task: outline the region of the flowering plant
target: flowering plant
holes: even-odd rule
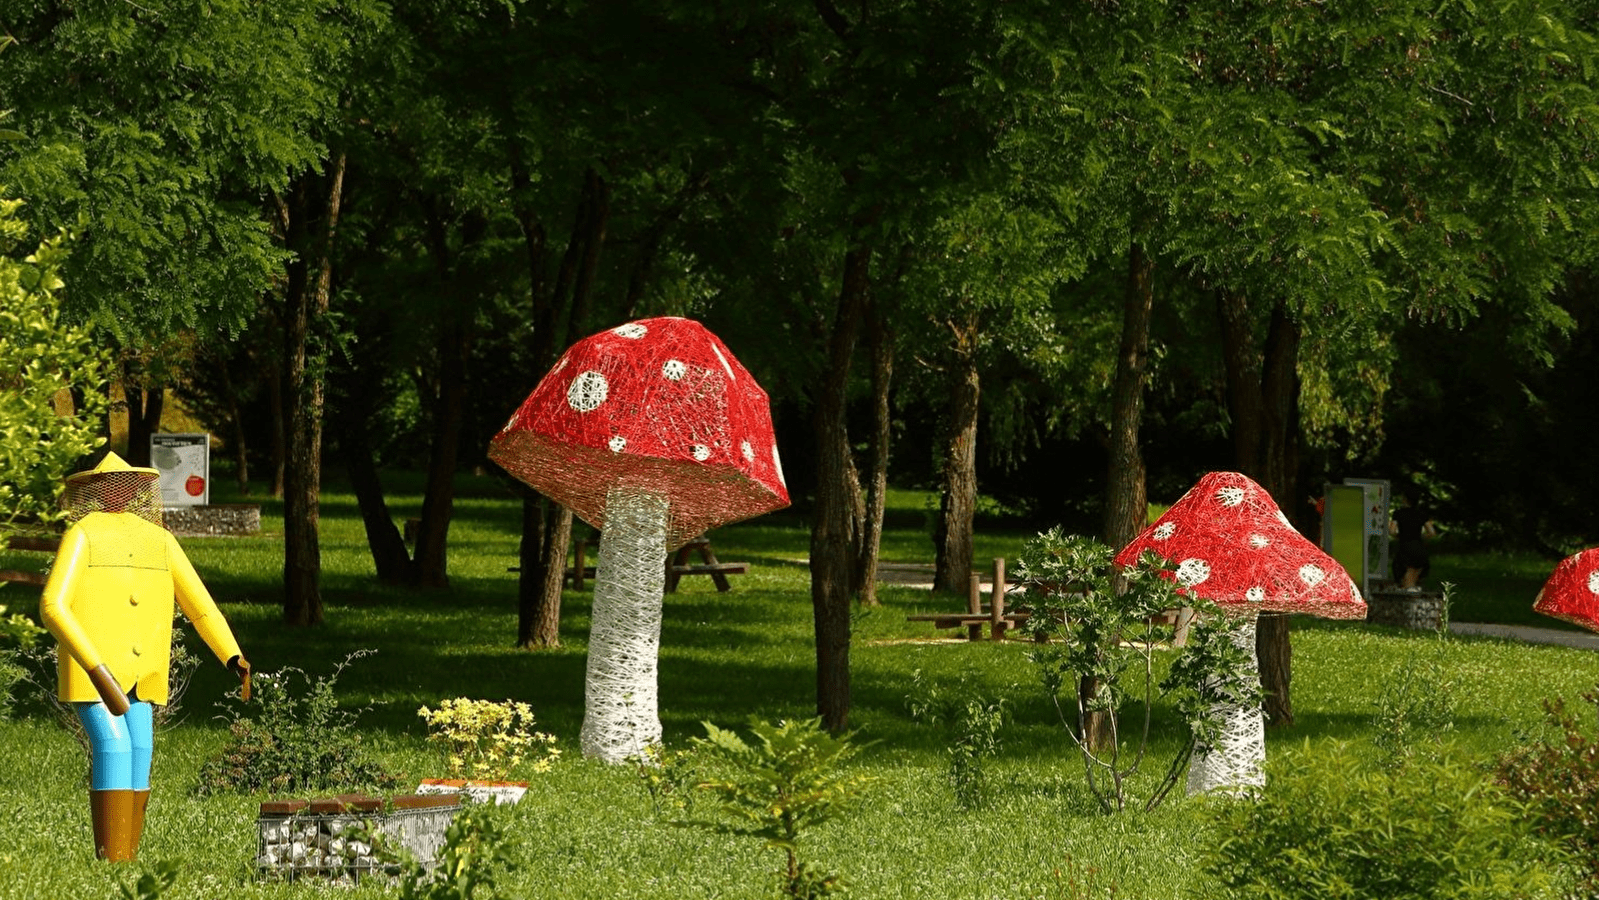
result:
[[[532,752],[540,754],[530,765],[534,773],[547,772],[560,753],[552,735],[531,730],[535,718],[529,704],[510,701],[499,702],[456,698],[442,701],[438,709],[420,708],[418,714],[429,726],[429,739],[445,745],[450,771],[457,777],[500,782]]]

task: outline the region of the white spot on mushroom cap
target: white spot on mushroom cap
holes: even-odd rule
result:
[[[716,346],[712,343],[711,348],[717,357],[727,374],[730,381],[737,380],[734,372],[727,360]]]
[[[1255,603],[1262,603],[1267,598],[1264,589],[1259,586],[1253,586],[1246,591],[1245,598],[1248,602]]]
[[[613,329],[613,333],[624,338],[635,339],[639,339],[645,336],[648,331],[647,327],[638,323],[628,323]]]
[[[694,444],[690,450],[694,459],[702,462],[709,458],[711,450],[708,446],[701,444]]]
[[[1588,584],[1588,588],[1590,592],[1599,595],[1599,568],[1589,575]]]
[[[586,412],[594,410],[604,403],[608,395],[609,385],[604,375],[597,371],[589,370],[581,373],[571,382],[567,394],[568,403],[577,412]]]
[[[1262,549],[1270,545],[1270,539],[1264,535],[1256,533],[1252,533],[1248,538],[1248,542],[1253,549]]]
[[[1243,501],[1245,494],[1244,488],[1238,487],[1223,487],[1216,491],[1216,498],[1223,506],[1232,507],[1239,505]]]
[[[685,375],[687,367],[682,361],[674,359],[669,359],[663,365],[662,370],[662,374],[665,378],[675,381],[679,380]]]
[[[1326,577],[1326,572],[1320,567],[1312,563],[1308,563],[1300,567],[1298,573],[1299,577],[1307,586],[1314,587],[1321,583]]]
[[[1292,529],[1293,527],[1292,523],[1282,511],[1278,508],[1276,515],[1279,521],[1286,527]]]
[[[1167,521],[1158,526],[1154,531],[1152,535],[1154,540],[1166,540],[1173,536],[1177,529],[1176,523]]]
[[[786,480],[784,476],[778,448],[775,443],[772,447],[772,457],[773,463],[779,482],[786,488]]]
[[[1177,582],[1186,587],[1190,587],[1206,581],[1211,573],[1210,565],[1204,559],[1191,558],[1182,561],[1177,568],[1175,575]]]
[[[608,445],[613,452],[620,453],[625,449],[627,442],[625,438],[619,435],[610,438]]]
[[[741,442],[741,452],[744,458],[748,462],[753,462],[754,458],[754,451],[750,443],[746,440]]]

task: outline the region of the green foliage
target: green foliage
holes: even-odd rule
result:
[[[698,782],[697,758],[692,751],[673,751],[660,744],[652,744],[640,754],[628,758],[651,801],[652,810],[658,817],[668,812],[685,813],[690,812],[694,801],[694,788]]]
[[[22,248],[26,230],[18,215],[21,202],[0,196],[0,539],[16,525],[45,526],[62,518],[57,502],[63,478],[79,460],[100,444],[99,421],[108,404],[102,388],[107,378],[108,353],[91,338],[89,329],[64,321],[57,294],[64,285],[58,273],[67,258],[64,240],[46,241],[30,251]],[[62,402],[71,413],[58,414],[58,394]]]
[[[1500,756],[1495,767],[1498,781],[1510,794],[1528,805],[1537,833],[1566,848],[1580,872],[1582,897],[1599,896],[1599,736],[1580,724],[1576,715],[1568,710],[1562,698],[1544,701],[1547,725],[1554,729],[1553,737],[1546,734]],[[1590,713],[1599,713],[1599,686],[1581,695]],[[1595,724],[1593,715],[1586,715],[1589,725]]]
[[[1376,709],[1373,719],[1373,739],[1388,765],[1400,765],[1410,756],[1420,753],[1436,755],[1443,750],[1444,742],[1454,729],[1457,709],[1456,680],[1445,665],[1440,652],[1417,652],[1402,664],[1393,668],[1381,681],[1374,702]]]
[[[178,864],[169,860],[164,860],[141,870],[137,877],[130,882],[123,882],[118,885],[123,900],[160,900],[164,895],[176,882],[181,870]]]
[[[282,795],[391,785],[397,780],[366,754],[353,727],[362,710],[341,710],[335,691],[337,681],[351,661],[368,655],[373,651],[358,651],[347,656],[327,677],[314,677],[292,666],[254,676],[255,694],[242,712],[235,703],[226,705],[230,738],[221,751],[200,768],[198,791],[203,794],[266,791]]]
[[[837,876],[825,874],[800,860],[800,837],[857,807],[874,777],[842,768],[863,746],[851,743],[852,733],[834,737],[823,730],[820,719],[790,720],[771,725],[756,721],[749,726],[757,742],[751,745],[732,732],[704,722],[708,737],[695,739],[695,750],[703,756],[709,776],[696,786],[712,795],[719,819],[684,822],[721,833],[760,837],[767,847],[783,850],[788,865],[778,873],[778,896],[788,898],[818,898],[842,894],[847,888]]]
[[[492,900],[498,896],[497,877],[516,868],[507,850],[508,834],[495,804],[473,804],[464,808],[449,825],[444,846],[436,867],[429,871],[413,860],[403,864],[399,895],[401,900]]]
[[[1029,654],[1048,697],[1082,755],[1090,789],[1106,813],[1124,809],[1128,799],[1127,779],[1138,772],[1146,755],[1156,693],[1154,654],[1159,638],[1146,620],[1166,610],[1192,605],[1197,611],[1186,646],[1176,653],[1157,696],[1171,698],[1191,733],[1169,764],[1164,778],[1143,804],[1147,810],[1157,806],[1176,783],[1196,744],[1213,741],[1227,707],[1260,703],[1260,683],[1246,676],[1251,657],[1233,641],[1231,624],[1209,602],[1180,595],[1164,561],[1149,553],[1137,565],[1117,571],[1112,548],[1090,538],[1065,534],[1058,526],[1027,542],[1020,560],[1017,577],[1028,586],[1025,603],[1032,611],[1023,631],[1047,642]],[[1120,711],[1134,697],[1143,701],[1143,723],[1136,739],[1123,732]],[[1104,715],[1110,736],[1101,747],[1085,736],[1092,714]],[[1062,702],[1066,690],[1074,700]],[[1092,693],[1079,685],[1093,685]]]
[[[1230,897],[1269,900],[1360,900],[1448,898],[1452,900],[1515,900],[1548,897],[1558,877],[1546,861],[1547,849],[1529,834],[1520,807],[1476,767],[1456,759],[1414,759],[1399,768],[1367,770],[1345,746],[1306,751],[1285,768],[1275,768],[1258,802],[1229,801],[1215,811],[1216,840],[1206,866]]]
[[[982,806],[990,789],[986,761],[996,755],[1000,747],[1000,733],[1008,716],[1003,699],[993,699],[980,695],[971,685],[970,679],[963,675],[952,688],[933,683],[918,668],[911,675],[912,692],[907,698],[907,705],[913,718],[930,724],[943,726],[949,737],[947,780],[953,791],[957,805],[965,810]]]

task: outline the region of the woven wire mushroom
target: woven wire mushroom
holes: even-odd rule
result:
[[[657,666],[667,554],[715,526],[756,516],[789,505],[766,394],[720,340],[695,321],[672,316],[635,321],[591,336],[570,347],[491,442],[488,456],[516,477],[565,506],[601,532],[594,592],[581,744],[585,755],[619,763],[659,742]]]
[[[1331,619],[1363,619],[1367,605],[1341,565],[1297,532],[1264,489],[1241,473],[1215,472],[1205,476],[1153,524],[1118,553],[1114,561],[1121,566],[1133,565],[1147,549],[1176,564],[1174,577],[1186,592],[1212,600],[1241,623],[1233,639],[1251,660],[1250,678],[1259,671],[1255,650],[1255,620],[1260,611],[1305,613]],[[1237,792],[1264,785],[1264,716],[1260,706],[1229,708],[1216,745],[1196,747],[1188,778],[1189,794],[1214,791]]]
[[[1533,607],[1535,612],[1571,623],[1599,633],[1599,547],[1588,549],[1566,558],[1558,564],[1538,594]]]

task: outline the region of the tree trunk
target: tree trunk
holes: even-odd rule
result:
[[[453,513],[454,480],[464,413],[467,400],[466,370],[471,324],[453,316],[443,327],[438,346],[440,361],[439,389],[433,412],[433,428],[427,477],[416,543],[415,558],[419,586],[440,588],[448,586],[447,557],[448,533]]]
[[[164,406],[164,390],[159,387],[147,390],[131,385],[130,376],[125,370],[123,385],[124,395],[128,409],[128,444],[126,461],[132,466],[151,467],[151,436],[158,433]]]
[[[342,198],[345,158],[341,153],[332,160],[325,175],[305,175],[294,186],[294,218],[287,237],[297,256],[288,269],[285,334],[287,451],[284,492],[285,588],[284,621],[291,626],[309,626],[323,621],[323,607],[320,589],[319,504],[324,384],[323,359],[326,353],[321,334],[331,294],[333,244]]]
[[[1124,296],[1123,319],[1112,398],[1111,425],[1107,443],[1108,465],[1102,539],[1116,550],[1133,540],[1146,524],[1148,512],[1146,473],[1139,443],[1145,384],[1147,379],[1149,335],[1153,303],[1153,261],[1140,243],[1134,242],[1129,246],[1128,273]],[[1084,713],[1081,739],[1093,750],[1107,749],[1112,739],[1107,714],[1093,711]],[[1094,678],[1083,678],[1078,685],[1079,695],[1085,705],[1102,688]]]
[[[1296,365],[1301,331],[1280,301],[1273,311],[1264,354],[1262,380],[1262,438],[1260,482],[1272,495],[1282,511],[1297,528],[1298,466],[1298,410],[1299,382]],[[1267,724],[1272,727],[1293,725],[1291,694],[1292,656],[1288,615],[1282,614],[1262,615],[1256,636]]]
[[[871,469],[867,484],[865,510],[857,572],[857,601],[863,606],[877,606],[876,577],[884,519],[888,469],[892,440],[891,394],[894,359],[894,336],[892,328],[874,302],[868,334],[872,360],[873,427]]]
[[[1112,548],[1122,548],[1143,529],[1147,521],[1147,500],[1144,463],[1139,443],[1145,384],[1147,379],[1149,337],[1153,299],[1153,261],[1136,241],[1129,247],[1129,262],[1123,311],[1124,319],[1113,386],[1103,538]]]
[[[529,489],[523,500],[523,539],[518,550],[522,574],[518,581],[519,609],[517,646],[526,649],[556,648],[560,646],[559,623],[566,554],[573,525],[573,516],[569,509]]]
[[[826,728],[836,733],[847,728],[850,705],[850,677],[849,666],[851,597],[860,500],[847,430],[846,406],[850,367],[867,300],[871,251],[857,246],[845,254],[839,301],[829,342],[829,360],[817,398],[814,415],[817,461],[817,486],[810,549],[811,582],[817,657],[817,708]]]
[[[416,567],[386,503],[371,449],[362,432],[365,423],[361,422],[340,437],[340,446],[357,501],[374,561],[379,582],[386,585],[415,586],[418,578]]]
[[[1263,353],[1255,354],[1253,330],[1243,294],[1224,289],[1218,299],[1228,385],[1229,414],[1234,426],[1235,463],[1239,471],[1261,484],[1292,522],[1296,510],[1298,459],[1298,398],[1297,355],[1301,332],[1281,301],[1273,307]],[[1256,641],[1267,726],[1292,725],[1291,680],[1291,648],[1288,616],[1263,612],[1257,626]]]
[[[271,418],[270,425],[271,479],[268,493],[271,498],[282,498],[285,487],[287,456],[287,431],[286,418],[287,412],[284,390],[288,376],[285,366],[277,354],[270,354],[266,381]]]
[[[946,422],[947,432],[941,490],[940,516],[936,531],[934,591],[967,595],[972,568],[973,524],[977,499],[976,446],[979,416],[980,384],[977,355],[978,317],[975,310],[969,310],[960,322],[950,324],[954,334],[954,358],[949,381],[950,398]]]
[[[1260,353],[1255,346],[1254,331],[1245,295],[1240,291],[1228,288],[1217,290],[1217,297],[1227,389],[1227,399],[1234,453],[1234,465],[1238,471],[1256,479],[1261,469],[1260,454],[1262,449],[1261,418]]]
[[[609,219],[609,186],[595,169],[586,170],[572,231],[553,283],[546,276],[547,231],[525,199],[531,183],[530,175],[518,158],[513,158],[511,168],[515,213],[522,228],[530,278],[533,363],[542,372],[552,366],[560,350],[577,340],[586,320]],[[572,527],[572,513],[552,500],[542,503],[533,495],[524,498],[522,541],[519,554],[517,646],[527,649],[559,647],[559,623],[565,564]]]

